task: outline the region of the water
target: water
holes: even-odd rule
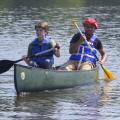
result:
[[[78,87],[67,89],[60,90],[39,92],[39,93],[26,94],[19,96],[17,96],[14,86],[13,67],[7,72],[0,75],[0,119],[3,120],[27,120],[31,119],[38,120],[36,119],[47,120],[113,120],[111,119],[120,120],[120,106],[119,108],[120,101],[120,87],[119,76],[120,63],[119,59],[120,55],[119,53],[120,47],[120,41],[119,43],[120,35],[120,1],[104,0],[99,1],[95,0],[87,0],[65,1],[61,0],[61,1],[52,0],[48,2],[47,0],[41,1],[24,0],[19,1],[15,0],[10,1],[6,0],[4,2],[0,0],[0,60],[5,59],[16,60],[21,58],[21,56],[26,54],[28,45],[35,37],[34,25],[37,20],[41,19],[45,19],[49,21],[50,28],[49,32],[55,40],[59,42],[61,47],[61,58],[55,60],[56,65],[64,63],[67,59],[69,55],[68,52],[69,42],[72,36],[77,30],[71,26],[72,19],[78,20],[79,27],[83,30],[82,26],[82,22],[85,17],[91,16],[96,18],[100,25],[100,29],[97,30],[96,33],[99,38],[103,43],[105,47],[106,51],[108,55],[108,59],[105,65],[107,68],[109,70],[116,75],[117,79],[109,83],[102,83],[104,84],[94,86],[94,85]]]

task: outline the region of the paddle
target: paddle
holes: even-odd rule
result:
[[[115,76],[101,64],[100,65],[104,72],[104,76],[106,81],[110,81],[115,79]],[[75,20],[72,21],[72,22],[75,27],[77,28],[81,35],[83,35],[83,34],[79,28]],[[91,46],[89,44],[87,40],[85,38],[85,41],[90,49],[92,53],[92,51],[93,51]],[[99,60],[98,58],[95,53],[94,55],[97,60],[98,62]]]
[[[1,74],[9,70],[14,64],[23,60],[23,58],[20,59],[15,61],[9,60],[0,60],[0,74]],[[53,48],[46,50],[42,52],[37,53],[33,55],[27,57],[25,58],[30,58],[34,57],[39,56],[46,53],[51,51],[55,49]]]

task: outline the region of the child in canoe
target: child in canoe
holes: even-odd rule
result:
[[[57,56],[55,57],[60,57],[60,48],[59,44],[52,40],[50,36],[48,34],[48,22],[44,21],[40,21],[36,23],[35,28],[36,33],[37,37],[38,38],[36,38],[29,44],[28,48],[28,52],[27,56],[23,56],[24,60],[27,64],[31,66],[35,66],[46,69],[51,69],[53,64],[54,64],[54,59],[53,55]],[[36,57],[29,58],[29,56],[34,55],[34,54],[43,52],[48,50],[52,48],[54,48],[54,50],[52,50],[41,55]]]

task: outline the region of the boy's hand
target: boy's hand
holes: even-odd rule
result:
[[[60,49],[60,47],[58,43],[57,42],[55,48]]]

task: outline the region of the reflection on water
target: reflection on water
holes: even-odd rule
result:
[[[31,109],[32,108],[31,112],[35,109],[36,112],[34,113],[42,114],[41,117],[45,118],[45,115],[47,115],[46,117],[54,119],[58,119],[58,118],[62,120],[63,119],[69,119],[72,118],[68,116],[74,116],[75,113],[79,113],[80,115],[79,110],[85,109],[80,107],[82,106],[82,105],[87,107],[87,103],[89,105],[88,101],[89,103],[90,101],[88,99],[90,98],[87,96],[87,92],[83,89],[82,91],[86,92],[86,97],[85,94],[81,92],[81,94],[77,91],[79,90],[78,88],[76,92],[76,89],[68,89],[66,90],[48,92],[44,92],[37,94],[33,94],[25,95],[17,99],[17,104],[22,103],[23,107],[25,106],[25,107],[29,109],[25,111],[30,111],[29,106],[30,108],[30,103],[31,101],[32,105]],[[39,105],[35,104],[39,102],[40,103]],[[78,115],[74,117],[77,118],[78,118]],[[36,109],[37,106],[40,109]],[[28,105],[27,102],[27,101],[29,101]],[[87,114],[87,111],[89,111],[88,109],[86,112]],[[75,93],[73,93],[74,90]],[[85,113],[81,113],[84,114],[86,114]],[[86,100],[85,97],[87,98]],[[72,95],[71,93],[72,92]]]
[[[111,101],[110,97],[108,100],[108,96],[107,93],[110,92],[109,85],[109,83],[106,83],[104,87],[105,88],[102,88],[98,85],[93,86],[76,87],[76,88],[60,90],[52,91],[47,91],[36,93],[29,94],[25,94],[20,96],[17,96],[16,100],[15,105],[16,106],[15,111],[17,111],[17,108],[18,110],[20,105],[23,109],[23,112],[28,112],[32,114],[30,117],[32,117],[32,115],[36,114],[36,118],[38,118],[40,117],[44,119],[46,118],[47,120],[48,118],[55,119],[64,120],[73,119],[71,120],[78,119],[93,119],[93,120],[97,117],[101,117],[100,109],[104,108],[104,106],[111,102]],[[107,85],[107,89],[105,86]]]
[[[71,120],[78,119],[90,119],[94,120],[97,118],[101,119],[104,118],[109,118],[108,116],[111,114],[116,117],[120,114],[118,112],[114,113],[110,108],[111,104],[112,106],[114,102],[114,100],[119,101],[118,97],[113,93],[117,92],[115,88],[113,87],[112,89],[111,83],[104,83],[101,81],[103,85],[101,87],[100,84],[92,85],[88,86],[78,87],[67,89],[50,91],[46,91],[35,93],[26,93],[22,94],[19,96],[15,96],[9,93],[14,91],[9,91],[8,95],[6,100],[6,96],[2,95],[0,99],[1,103],[0,104],[2,105],[0,110],[5,112],[0,112],[0,113],[3,118],[5,114],[7,114],[5,118],[9,117],[10,118],[22,118],[26,120],[31,118],[35,119],[33,118],[40,119],[38,118],[45,119],[55,119],[64,120],[73,119]],[[113,110],[115,109],[113,106]],[[6,113],[10,112],[10,114]]]
[[[103,119],[104,120],[119,119],[120,107],[119,108],[120,100],[119,71],[120,67],[119,65],[120,63],[119,59],[120,55],[119,53],[120,49],[120,41],[119,43],[120,35],[120,14],[120,1],[115,1],[109,0],[109,2],[105,0],[97,1],[99,0],[77,0],[75,1],[71,0],[67,0],[63,2],[63,0],[59,1],[53,0],[49,1],[43,0],[38,1],[28,0],[21,1],[11,0],[11,2],[5,0],[4,2],[0,1],[0,52],[0,59],[7,59],[16,60],[21,58],[21,56],[26,54],[28,45],[35,37],[34,25],[35,21],[41,19],[45,19],[49,21],[50,27],[50,33],[54,39],[60,43],[61,47],[61,59],[55,59],[55,64],[61,64],[67,60],[69,56],[68,52],[69,42],[72,36],[77,30],[70,25],[73,18],[79,21],[78,24],[82,31],[82,22],[85,17],[91,16],[96,18],[100,25],[100,29],[97,30],[96,33],[105,46],[108,56],[108,60],[105,65],[107,68],[109,70],[116,75],[117,79],[109,83],[106,83],[101,80],[99,84],[95,86],[93,85],[61,90],[39,92],[39,93],[24,94],[20,96],[17,96],[15,90],[13,81],[13,67],[7,72],[0,75],[0,119],[4,119],[13,120],[20,119],[24,120],[31,119],[40,119],[73,120],[99,120]]]

